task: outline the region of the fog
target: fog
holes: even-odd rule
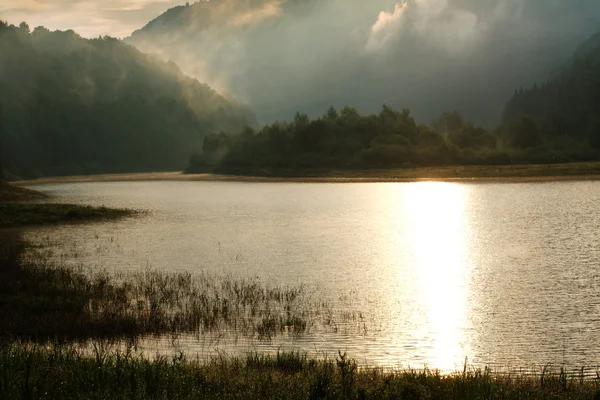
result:
[[[476,122],[491,127],[497,123],[504,103],[516,88],[545,80],[555,75],[581,42],[595,33],[600,21],[600,3],[596,0],[411,0],[399,2],[384,0],[365,2],[361,0],[213,0],[199,2],[170,11],[127,40],[143,50],[156,53],[179,64],[183,71],[250,105],[263,123],[278,119],[289,119],[297,110],[316,115],[324,112],[328,106],[353,105],[363,112],[377,111],[384,103],[396,108],[409,107],[420,120],[427,122],[445,110],[457,109]]]

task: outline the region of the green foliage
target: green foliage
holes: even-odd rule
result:
[[[597,142],[594,138],[595,132],[591,132],[593,122],[600,117],[600,42],[597,35],[582,45],[570,64],[554,79],[541,85],[535,85],[529,89],[516,91],[507,104],[502,117],[503,129],[507,129],[525,114],[531,116],[539,128],[539,134],[546,139],[546,144],[559,151],[563,150],[565,137],[573,142],[582,143],[589,137],[591,146],[598,150]],[[527,138],[523,139],[522,145],[534,146],[539,145],[539,140],[530,135],[532,129],[525,129]]]
[[[3,140],[3,126],[4,110],[2,102],[0,102],[0,185],[5,179],[4,169],[3,166],[3,144],[2,146]]]
[[[0,143],[4,149],[4,167],[14,174],[24,176],[181,169],[192,149],[201,149],[205,134],[217,131],[236,131],[255,123],[252,113],[242,106],[221,96],[207,86],[182,74],[178,67],[142,53],[118,40],[108,37],[86,40],[72,31],[51,32],[41,26],[31,31],[25,22],[18,27],[2,23],[0,28],[0,102],[4,103],[4,121]]]
[[[587,134],[590,146],[595,149],[600,151],[600,116],[599,116],[592,121],[591,120],[588,130],[588,134]]]
[[[457,110],[450,112],[446,112],[439,117],[434,120],[431,125],[432,129],[441,134],[447,135],[458,132],[462,130],[466,123],[463,117]]]
[[[505,153],[498,151],[498,141],[496,136],[469,122],[456,112],[445,114],[432,125],[442,127],[440,132],[432,127],[417,124],[407,108],[398,112],[384,105],[378,114],[362,116],[354,108],[346,107],[339,112],[331,107],[323,117],[311,120],[306,114],[297,113],[291,123],[276,122],[263,127],[260,131],[246,130],[241,134],[227,134],[223,133],[210,135],[204,140],[203,153],[192,155],[188,172],[220,171],[238,173],[258,168],[274,170],[281,169],[299,170],[337,168],[349,169],[364,168],[383,168],[444,165],[459,163],[473,164],[506,163]]]
[[[540,146],[543,144],[542,136],[536,123],[530,115],[523,115],[509,122],[505,132],[505,137],[509,146],[519,149],[527,149]]]

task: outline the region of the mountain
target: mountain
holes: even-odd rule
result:
[[[537,84],[525,90],[521,89],[516,91],[505,107],[502,117],[505,126],[515,119],[522,115],[530,115],[541,129],[541,133],[546,137],[548,141],[553,142],[564,148],[565,143],[578,143],[587,145],[600,150],[600,34],[597,34],[579,46],[577,51],[571,60],[555,78],[542,84]]]
[[[588,57],[593,55],[597,51],[600,46],[600,32],[593,36],[585,42],[581,44],[575,54],[575,59],[580,58],[579,59]]]
[[[594,32],[600,22],[600,3],[596,0],[409,0],[405,1],[371,0],[210,0],[172,8],[124,40],[145,52],[154,53],[177,63],[187,75],[193,76],[248,103],[263,124],[279,119],[290,120],[297,111],[307,112],[311,117],[321,116],[331,105],[341,110],[345,105],[355,106],[362,113],[376,113],[384,103],[396,109],[410,108],[418,120],[428,122],[445,111],[457,109],[474,122],[489,127],[497,126],[504,103],[514,87],[529,86],[537,80],[550,77],[572,53],[575,46]]]
[[[233,131],[257,124],[253,113],[246,107],[220,95],[208,86],[183,74],[176,65],[142,53],[133,47],[113,38],[84,39],[72,31],[51,32],[41,26],[31,32],[25,22],[17,27],[0,22],[0,101],[4,108],[3,126],[0,136],[4,168],[13,174],[25,176],[181,169],[194,149],[200,149],[205,134],[221,131]]]

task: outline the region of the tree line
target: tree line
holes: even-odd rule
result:
[[[578,53],[568,67],[555,79],[528,89],[518,89],[507,103],[502,118],[504,124],[508,124],[521,114],[530,116],[538,131],[537,137],[533,138],[538,144],[547,146],[564,155],[568,158],[576,158],[580,156],[590,156],[600,149],[600,40],[594,49],[582,53]]]
[[[3,106],[1,102],[0,103],[0,183],[5,180],[5,176],[3,164],[3,155],[2,138],[3,118],[4,114],[3,113]]]
[[[567,161],[598,159],[600,152],[592,150],[578,154],[562,152],[548,144],[536,121],[529,115],[520,115],[501,127],[491,132],[468,121],[456,111],[445,113],[428,125],[417,123],[408,109],[397,111],[384,105],[378,114],[362,115],[354,108],[346,107],[339,111],[331,107],[323,117],[311,119],[305,114],[298,113],[291,123],[277,122],[265,126],[258,131],[248,128],[237,134],[217,133],[206,136],[203,142],[203,152],[192,155],[188,172],[214,171],[239,173],[247,169],[334,169],[389,168],[421,166],[464,165],[501,165],[515,163],[547,163]]]

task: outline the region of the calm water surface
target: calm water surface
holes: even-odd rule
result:
[[[503,368],[530,367],[553,364],[575,367],[600,365],[600,182],[499,184],[406,183],[358,184],[241,183],[221,182],[126,182],[118,183],[86,183],[34,186],[59,201],[147,210],[145,215],[122,221],[50,228],[28,232],[29,239],[40,240],[49,235],[62,244],[62,261],[115,271],[150,269],[259,278],[266,283],[281,285],[306,285],[332,304],[343,303],[362,312],[361,331],[332,334],[309,334],[302,338],[282,337],[271,343],[244,343],[245,348],[275,349],[279,347],[331,354],[341,350],[370,365],[423,366],[445,369],[461,368],[466,356],[471,364]],[[226,341],[203,343],[189,339],[173,345],[189,351],[210,352],[219,349],[239,350],[241,345]]]

